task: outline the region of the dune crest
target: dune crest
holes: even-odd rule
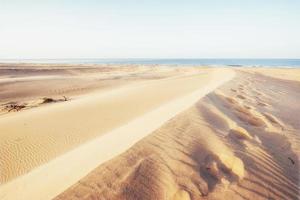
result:
[[[150,135],[143,139],[123,154],[101,165],[84,178],[55,198],[56,200],[71,199],[183,199],[299,199],[299,165],[297,157],[299,154],[297,142],[299,137],[298,123],[285,114],[300,109],[295,103],[290,111],[280,112],[276,110],[286,105],[284,101],[272,101],[271,98],[281,98],[281,93],[273,94],[265,82],[275,83],[279,90],[284,88],[291,95],[284,98],[290,102],[295,101],[298,96],[299,89],[294,91],[294,85],[288,85],[283,81],[276,80],[265,77],[259,77],[239,71],[236,77],[202,99],[198,103],[175,117]],[[259,99],[255,98],[257,91],[251,88],[259,89],[264,96]],[[268,107],[261,107],[257,105],[258,101],[268,104]],[[245,98],[239,98],[239,94]]]
[[[17,191],[24,197],[32,199],[47,198],[53,197],[83,176],[102,162],[120,153],[128,148],[137,141],[160,126],[167,120],[196,102],[200,98],[221,84],[233,77],[234,73],[230,70],[219,71],[209,70],[202,70],[204,71],[171,78],[148,82],[141,84],[119,89],[108,94],[92,95],[77,101],[72,101],[65,105],[61,104],[52,105],[47,107],[36,110],[29,110],[14,116],[7,116],[0,121],[5,126],[1,126],[2,130],[8,130],[12,133],[9,137],[17,136],[19,132],[18,129],[13,129],[13,124],[26,121],[31,125],[27,131],[27,135],[38,129],[45,131],[42,127],[53,127],[55,123],[59,123],[58,129],[48,129],[46,136],[52,136],[52,130],[56,139],[52,140],[51,138],[43,140],[32,137],[36,140],[32,140],[28,137],[27,142],[22,145],[26,151],[19,152],[18,149],[14,152],[16,156],[23,154],[20,158],[21,160],[7,158],[2,161],[3,169],[7,169],[3,176],[4,180],[15,173],[19,173],[23,170],[14,170],[13,166],[23,167],[26,170],[31,170],[34,163],[43,164],[44,159],[50,159],[55,154],[50,154],[52,150],[63,151],[73,145],[91,138],[95,132],[99,137],[41,166],[28,173],[13,180],[3,185],[0,191],[5,194],[10,194],[5,198],[14,198],[15,194],[10,192],[16,187],[21,188]],[[33,154],[26,154],[27,150],[32,153],[34,150],[26,147],[32,142],[43,142],[45,143],[41,145],[30,145],[37,151]],[[45,181],[44,176],[47,176],[48,182],[52,187],[51,191],[47,190],[50,186],[41,184]],[[59,130],[65,130],[70,127],[75,130],[68,130],[65,134],[61,134]],[[106,152],[94,159],[92,158],[100,152]],[[39,188],[39,193],[30,192],[35,188]],[[97,123],[99,118],[104,120],[102,124]],[[54,187],[50,182],[60,182]],[[28,159],[32,162],[23,162],[22,159]],[[3,152],[10,146],[3,146]],[[224,73],[228,75],[226,78],[221,78]],[[142,106],[138,106],[138,102],[143,102]],[[114,151],[108,150],[114,145]],[[43,159],[39,159],[39,155],[43,156]],[[138,115],[141,113],[147,113],[140,116]],[[87,118],[92,120],[82,121]],[[63,146],[58,142],[64,142]],[[79,163],[85,163],[84,167]],[[68,170],[66,174],[61,172]],[[172,87],[175,85],[181,85],[177,87]],[[43,119],[44,115],[48,120]],[[92,132],[87,132],[90,128]],[[31,185],[26,184],[30,181]],[[153,95],[159,95],[154,98]],[[67,167],[71,165],[72,169]],[[43,153],[48,150],[47,154]],[[61,137],[61,141],[57,139]]]
[[[237,68],[233,69],[185,67],[176,68],[140,66],[116,67],[103,67],[96,66],[82,67],[66,66],[61,69],[55,66],[20,66],[14,69],[4,68],[4,76],[0,77],[0,87],[6,85],[0,94],[5,94],[5,100],[0,106],[17,105],[17,110],[0,113],[0,164],[0,199],[10,200],[35,199],[75,200],[90,199],[131,200],[135,199],[184,200],[207,199],[299,199],[300,189],[299,184],[300,128],[299,117],[300,82],[294,74],[298,70],[268,69],[268,74],[264,76],[265,69],[252,69]],[[49,81],[49,86],[57,96],[38,96],[38,88],[34,85],[34,94],[20,93],[14,97],[4,91],[17,85],[37,83],[45,78]],[[58,74],[67,78],[62,90],[56,90]],[[7,79],[12,71],[18,75],[12,80]],[[27,69],[28,77],[21,75]],[[18,104],[27,106],[18,110]],[[61,98],[65,92],[68,98]],[[285,75],[284,79],[280,78],[281,73]],[[82,83],[79,90],[77,83]],[[51,76],[44,76],[51,72]]]

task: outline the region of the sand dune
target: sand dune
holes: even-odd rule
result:
[[[178,75],[177,70],[164,67],[160,68],[154,67],[130,66],[126,67],[114,66],[76,66],[38,65],[17,65],[13,64],[9,65],[0,64],[0,111],[3,103],[14,102],[25,104],[29,108],[38,106],[40,99],[44,97],[59,98],[63,95],[72,98],[95,91],[117,88],[118,87],[133,82],[159,79]],[[181,73],[187,73],[183,70],[180,70]]]
[[[55,199],[157,199],[299,199],[299,145],[299,113],[300,105],[295,103],[299,96],[300,92],[299,82],[286,82],[285,80],[239,72],[233,80],[208,95],[189,109],[175,117],[163,126],[122,154],[100,166]],[[263,97],[256,99],[258,90]],[[269,106],[259,106],[257,102],[264,103]],[[271,88],[276,86],[276,94]],[[240,94],[245,98],[239,98]],[[294,113],[292,117],[289,113]]]
[[[232,77],[232,72],[226,70],[215,72],[211,70],[204,70],[200,73],[153,81],[126,86],[106,93],[94,93],[78,100],[25,111],[7,116],[2,117],[0,121],[1,142],[1,154],[9,155],[1,158],[1,180],[5,182],[19,175],[23,174],[80,144],[106,133],[108,138],[102,138],[80,148],[37,169],[24,176],[5,184],[0,190],[6,199],[17,198],[16,193],[12,193],[12,189],[19,188],[17,195],[31,199],[48,198],[60,191],[95,167],[103,161],[129,147],[131,143],[153,130],[184,108],[188,106],[223,82]],[[92,155],[96,156],[99,151],[113,151],[96,159],[87,156]],[[118,146],[108,145],[104,142],[115,144],[117,140],[123,138],[126,142]],[[72,161],[76,165],[81,159],[86,166],[81,165],[69,170]],[[130,121],[152,110],[156,111],[138,119],[141,122]],[[49,185],[43,184],[45,175],[49,177]],[[108,132],[125,124],[122,128],[114,133]],[[57,190],[50,182],[61,182],[62,184],[57,184]],[[39,193],[33,193],[32,190],[41,187]],[[220,78],[223,73],[228,74],[227,78]],[[70,173],[62,174],[66,169]],[[134,134],[130,140],[130,132]],[[104,150],[100,144],[105,145]],[[127,131],[129,135],[124,135]],[[48,187],[52,187],[50,192]]]
[[[49,105],[37,105],[33,109],[0,115],[0,154],[5,155],[0,158],[1,180],[0,199],[55,199],[59,200],[72,199],[128,199],[172,199],[299,199],[300,116],[300,106],[298,102],[300,98],[300,81],[295,74],[298,70],[288,69],[218,69],[198,68],[138,67],[89,66],[81,72],[83,66],[42,66],[20,65],[15,68],[22,70],[27,69],[30,77],[46,75],[45,68],[51,71],[51,75],[62,75],[71,79],[67,86],[77,88],[77,82],[83,83],[84,89],[76,93],[66,89],[62,93],[71,97],[70,101],[53,103]],[[5,102],[19,99],[28,102],[41,97],[37,87],[33,95],[25,93],[23,97],[18,96],[6,96]],[[6,70],[1,84],[11,84],[7,78],[11,72],[10,67],[1,67]],[[15,77],[26,82],[11,81],[19,85],[34,83],[31,78]],[[50,78],[49,88],[55,88],[56,80]],[[96,83],[100,76],[101,84]],[[88,79],[89,85],[83,82]]]

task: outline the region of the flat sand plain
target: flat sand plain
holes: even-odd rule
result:
[[[154,66],[64,65],[1,64],[0,69],[0,102],[1,106],[0,119],[0,199],[140,199],[299,199],[300,111],[300,82],[298,69],[234,68],[180,67]]]

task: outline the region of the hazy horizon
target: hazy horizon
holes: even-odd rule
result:
[[[243,2],[235,0],[224,1],[216,0],[207,2],[191,0],[183,2],[179,1],[122,1],[52,1],[36,2],[32,1],[0,0],[1,11],[0,16],[0,59],[91,59],[96,58],[109,59],[118,58],[145,59],[156,58],[173,59],[180,58],[191,59],[214,58],[218,59],[243,58],[249,58],[258,59],[262,58],[295,59],[300,58],[300,28],[299,24],[300,14],[300,2],[292,0],[283,1],[279,0],[272,1],[268,0],[263,2],[256,0]]]

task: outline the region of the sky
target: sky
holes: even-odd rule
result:
[[[34,0],[0,0],[0,59],[83,58],[300,58],[300,0],[146,0]]]

